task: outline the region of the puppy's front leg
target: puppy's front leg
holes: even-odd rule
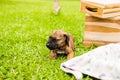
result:
[[[51,50],[50,55],[50,59],[56,59],[57,57],[57,55],[55,51],[53,50]]]
[[[68,47],[67,50],[67,54],[68,52],[67,57],[68,60],[74,57],[74,53],[72,49],[73,48]]]
[[[69,53],[68,52],[67,58],[68,60],[74,57],[74,52],[73,51]]]

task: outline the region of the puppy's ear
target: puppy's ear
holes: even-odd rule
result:
[[[65,38],[66,38],[65,42],[69,47],[69,44],[70,38],[68,34],[64,34]]]

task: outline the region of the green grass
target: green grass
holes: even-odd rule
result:
[[[53,0],[4,0],[0,0],[0,80],[2,79],[7,80],[73,80],[75,79],[73,75],[67,74],[60,69],[60,64],[65,61],[66,61],[66,57],[64,56],[59,56],[57,60],[50,60],[49,57],[49,52],[50,52],[46,47],[45,45],[51,32],[56,29],[61,29],[73,35],[74,36],[76,48],[75,55],[78,56],[88,51],[94,47],[90,47],[86,48],[82,45],[83,39],[83,33],[85,18],[85,14],[81,13],[79,8],[80,4],[79,0],[71,1],[73,0],[62,0],[61,3],[62,8],[61,9],[60,13],[56,16],[53,12]],[[82,80],[92,80],[88,77],[86,77]]]

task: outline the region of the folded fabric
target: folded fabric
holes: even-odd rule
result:
[[[120,80],[120,43],[116,44],[111,44],[99,47],[88,52],[82,55],[69,60],[63,63],[61,63],[61,66],[60,66],[62,70],[68,73],[70,73],[74,75],[77,80],[81,80],[82,78],[82,74],[85,74],[90,76],[93,77],[103,80]]]

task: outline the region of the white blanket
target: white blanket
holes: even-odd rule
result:
[[[85,74],[99,79],[104,80],[120,80],[120,43],[116,44],[111,44],[99,47],[82,55],[69,60],[61,64],[61,66],[60,66],[62,70],[68,73],[70,73],[74,75],[77,80],[81,80],[82,78],[82,74]]]

